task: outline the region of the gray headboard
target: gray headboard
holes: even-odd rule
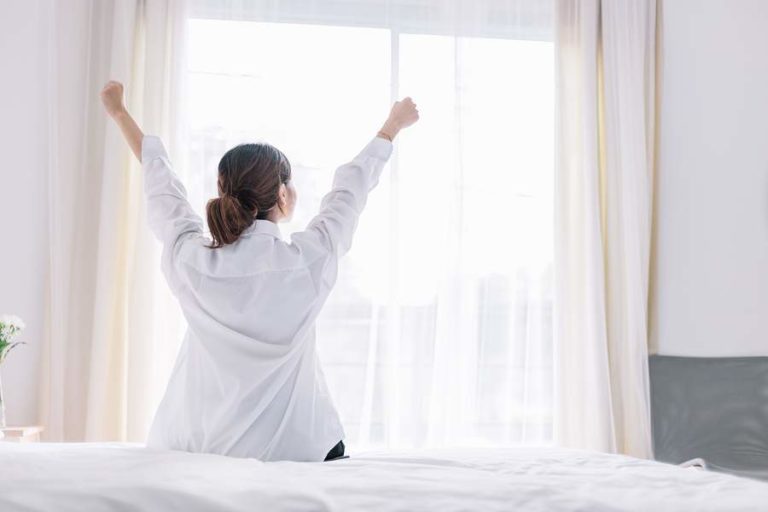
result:
[[[699,457],[706,461],[710,469],[768,480],[768,357],[702,358],[663,356],[650,356],[651,403],[654,452],[657,460],[673,463],[678,463]]]

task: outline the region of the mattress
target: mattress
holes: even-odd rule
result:
[[[148,449],[140,445],[88,443],[44,443],[22,444],[0,443],[0,510],[5,511],[178,511],[327,511],[375,510],[386,511],[418,510],[615,511],[764,511],[768,509],[768,484],[750,479],[622,456],[548,448],[463,449],[359,454],[347,459],[323,463],[271,462]]]

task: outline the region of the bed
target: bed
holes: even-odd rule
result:
[[[465,449],[358,454],[351,458],[324,463],[264,462],[213,455],[151,450],[140,445],[99,443],[44,443],[22,444],[0,443],[0,510],[5,511],[178,511],[299,511],[396,510],[637,511],[768,511],[768,484],[754,479],[614,455],[549,448]]]

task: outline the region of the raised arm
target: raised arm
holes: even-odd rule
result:
[[[142,131],[125,107],[123,98],[124,94],[123,84],[115,81],[109,81],[104,87],[100,94],[101,99],[106,111],[119,127],[123,135],[137,159],[141,162],[142,142],[144,135]]]
[[[123,102],[123,86],[119,82],[109,81],[101,92],[101,98],[106,111],[117,123],[136,158],[141,162],[143,170],[143,186],[146,200],[147,218],[150,229],[163,244],[163,269],[173,290],[175,285],[171,275],[174,258],[182,246],[181,242],[203,234],[203,221],[188,202],[186,190],[174,172],[162,141],[158,137],[144,134],[127,111]]]
[[[377,184],[382,170],[392,152],[392,141],[400,131],[416,122],[419,116],[416,106],[410,98],[406,98],[394,104],[388,117],[377,134],[353,160],[341,166],[336,170],[331,191],[323,197],[319,213],[310,222],[305,230],[292,236],[293,242],[308,254],[323,254],[330,255],[332,260],[337,260],[350,248],[359,217],[367,201],[368,194]],[[324,271],[335,273],[335,264],[323,266]],[[327,283],[333,280],[329,275],[317,276]]]

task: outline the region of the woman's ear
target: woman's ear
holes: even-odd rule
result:
[[[278,197],[278,206],[283,215],[287,215],[288,213],[287,208],[288,210],[288,192],[285,183],[281,183],[279,188]]]

